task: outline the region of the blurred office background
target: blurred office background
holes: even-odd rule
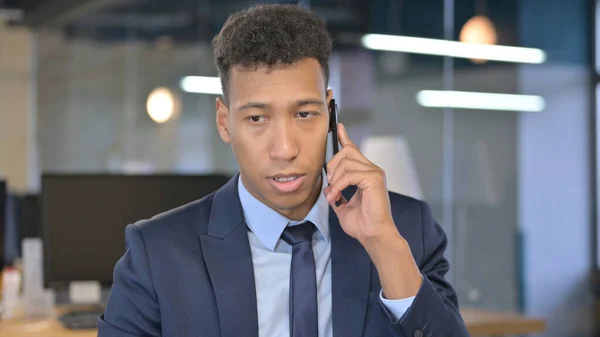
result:
[[[340,120],[346,124],[353,140],[386,167],[392,189],[427,201],[449,237],[450,280],[457,290],[462,307],[517,313],[546,320],[546,331],[539,336],[595,336],[597,331],[595,276],[598,265],[597,224],[597,167],[595,23],[596,1],[583,0],[301,0],[327,20],[335,45],[331,67],[333,88],[340,107]],[[42,236],[44,220],[41,214],[42,174],[232,175],[238,170],[229,146],[221,142],[214,125],[216,94],[209,78],[217,76],[209,45],[229,14],[256,3],[243,0],[0,0],[0,177],[8,182],[9,199],[23,206],[18,236]],[[444,40],[493,44],[520,48],[492,51],[497,61],[456,57],[460,47],[438,44]],[[11,265],[20,254],[20,247],[11,240],[18,234],[6,232],[4,262]],[[433,40],[384,40],[379,51],[377,34]],[[117,234],[109,244],[123,245],[123,236]],[[391,149],[386,158],[379,158],[377,148]],[[96,217],[112,210],[98,205]],[[476,96],[472,93],[506,94],[510,96]]]

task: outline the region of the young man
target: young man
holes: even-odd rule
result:
[[[114,283],[105,313],[99,320],[99,336],[195,336],[252,337],[281,336],[303,337],[392,336],[468,336],[458,311],[455,293],[444,277],[450,266],[443,256],[447,244],[444,234],[425,203],[387,191],[384,172],[363,156],[340,124],[338,135],[342,148],[324,167],[329,121],[328,105],[334,93],[327,89],[328,65],[332,44],[324,22],[308,11],[294,5],[260,5],[231,16],[213,42],[215,59],[220,73],[224,95],[216,101],[216,122],[221,138],[231,144],[241,173],[213,195],[129,227],[126,231],[127,251],[115,268]],[[350,187],[357,189],[352,197],[346,194]]]

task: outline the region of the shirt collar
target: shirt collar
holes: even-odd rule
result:
[[[328,219],[329,205],[323,193],[319,193],[319,197],[303,221],[293,221],[275,211],[254,197],[250,193],[243,184],[240,175],[238,178],[238,192],[245,218],[246,224],[268,250],[274,251],[282,233],[287,226],[292,226],[307,221],[311,221],[316,227],[325,240],[329,241],[329,228]],[[326,185],[326,177],[323,173],[321,191]]]

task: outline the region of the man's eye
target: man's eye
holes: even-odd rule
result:
[[[307,118],[312,114],[309,112],[299,112],[298,115],[301,118]]]
[[[251,116],[247,118],[249,119],[247,120],[249,120],[254,123],[258,123],[264,121],[264,117],[262,116]]]

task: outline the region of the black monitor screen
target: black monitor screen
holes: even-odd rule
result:
[[[116,263],[125,251],[124,231],[126,226],[139,220],[145,219],[201,198],[215,191],[228,181],[229,177],[220,175],[202,176],[178,175],[69,175],[45,174],[42,178],[42,234],[44,245],[44,277],[46,285],[52,287],[63,287],[70,281],[98,281],[107,286],[112,285],[113,270]]]

